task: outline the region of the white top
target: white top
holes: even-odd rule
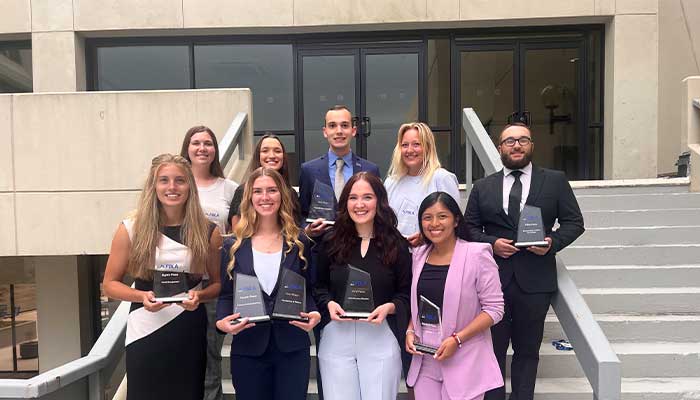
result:
[[[522,186],[522,194],[520,204],[520,211],[524,208],[525,203],[529,194],[531,184],[532,172],[532,163],[528,163],[524,168],[520,169],[522,173],[520,179]],[[505,213],[508,214],[509,195],[515,179],[510,173],[514,170],[504,167],[503,169],[504,173],[503,186],[503,208]]]
[[[460,199],[458,183],[456,175],[443,168],[439,168],[434,173],[431,181],[427,185],[423,185],[422,176],[414,176],[406,175],[397,180],[392,176],[387,177],[384,183],[388,194],[389,204],[396,214],[398,219],[398,230],[405,236],[409,236],[419,231],[418,218],[418,210],[421,203],[426,196],[436,191],[441,191],[446,192],[452,196],[458,204]]]
[[[231,202],[235,191],[239,184],[231,180],[218,177],[215,183],[206,187],[197,186],[200,199],[201,206],[208,219],[216,224],[222,234],[228,232],[229,221],[227,221]]]
[[[281,262],[282,250],[274,253],[265,253],[257,251],[258,250],[252,249],[253,255],[253,264],[255,273],[262,289],[269,295],[271,294],[275,287],[278,279],[280,264]]]

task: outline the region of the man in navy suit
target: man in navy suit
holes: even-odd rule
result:
[[[343,187],[353,174],[366,170],[380,178],[379,169],[375,164],[359,157],[351,151],[351,141],[355,137],[357,130],[352,121],[352,115],[349,109],[343,105],[336,105],[327,111],[323,128],[323,134],[329,144],[328,152],[315,159],[305,162],[301,168],[299,191],[299,198],[302,216],[305,220],[308,216],[314,185],[317,180],[333,188],[337,199]],[[319,236],[330,226],[319,219],[311,223],[306,227],[306,231],[309,236]]]

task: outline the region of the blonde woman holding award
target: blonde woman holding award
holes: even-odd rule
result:
[[[402,124],[398,131],[397,140],[387,178],[384,183],[389,197],[389,204],[396,214],[398,221],[398,229],[414,247],[422,243],[419,231],[417,214],[418,208],[422,201],[427,195],[436,191],[444,191],[453,197],[455,201],[459,201],[458,180],[454,174],[441,167],[436,148],[434,135],[426,123],[419,122]]]
[[[206,335],[207,317],[203,302],[215,299],[220,289],[218,270],[221,237],[215,224],[208,221],[202,211],[189,162],[180,156],[163,154],[154,158],[134,216],[119,225],[113,240],[102,286],[107,296],[132,303],[127,323],[126,342],[126,370],[128,381],[127,396],[129,400],[164,399],[200,400],[203,396],[206,355]],[[123,277],[128,274],[136,280],[133,288],[123,284]],[[210,276],[209,286],[202,288],[201,281],[206,272]]]

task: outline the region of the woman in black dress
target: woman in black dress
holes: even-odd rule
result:
[[[132,302],[127,324],[126,345],[127,398],[131,400],[146,399],[163,399],[202,400],[206,355],[206,313],[203,302],[215,299],[220,289],[218,270],[221,237],[215,225],[207,220],[201,208],[193,176],[189,164],[183,157],[164,154],[154,158],[135,214],[120,224],[113,239],[103,282],[104,291],[111,298]],[[164,269],[167,273],[178,272],[179,281],[184,283],[180,292],[167,293],[168,297],[179,297],[184,299],[173,304],[157,300],[153,282],[162,282],[158,277]],[[126,273],[135,279],[135,287],[131,288],[122,282]],[[201,280],[206,270],[211,281],[205,290],[201,288]]]

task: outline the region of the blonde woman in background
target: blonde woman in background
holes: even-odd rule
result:
[[[190,162],[199,196],[200,204],[207,218],[218,226],[220,232],[225,233],[230,229],[228,216],[235,191],[238,186],[236,182],[225,178],[222,166],[219,161],[219,149],[216,137],[211,129],[205,126],[194,126],[187,131],[182,143],[180,155]],[[205,393],[204,400],[223,400],[223,392],[221,384],[221,364],[222,360],[221,351],[223,344],[223,337],[217,334],[215,327],[216,305],[213,301],[206,304],[208,320],[207,339],[207,364],[205,382]],[[203,284],[206,288],[210,281],[206,276]]]
[[[389,197],[389,204],[396,214],[398,221],[398,229],[408,240],[411,245],[415,247],[422,243],[418,222],[418,207],[427,195],[436,191],[446,192],[459,202],[459,192],[457,178],[454,174],[441,167],[436,148],[434,136],[427,124],[420,122],[402,124],[398,131],[397,140],[387,178],[384,183]]]
[[[120,223],[113,240],[102,286],[107,296],[132,303],[127,325],[126,342],[126,369],[128,381],[127,396],[129,400],[150,399],[202,400],[203,394],[206,354],[206,331],[207,319],[203,302],[215,299],[220,289],[218,274],[219,252],[222,240],[216,225],[207,220],[201,208],[193,176],[188,161],[179,155],[163,154],[154,158],[134,216]],[[179,265],[178,271],[187,272],[187,297],[182,303],[165,304],[156,300],[153,290],[153,271],[157,265]],[[131,288],[122,282],[126,273],[135,279],[135,287]],[[206,272],[210,277],[210,285],[202,290],[201,281]]]

